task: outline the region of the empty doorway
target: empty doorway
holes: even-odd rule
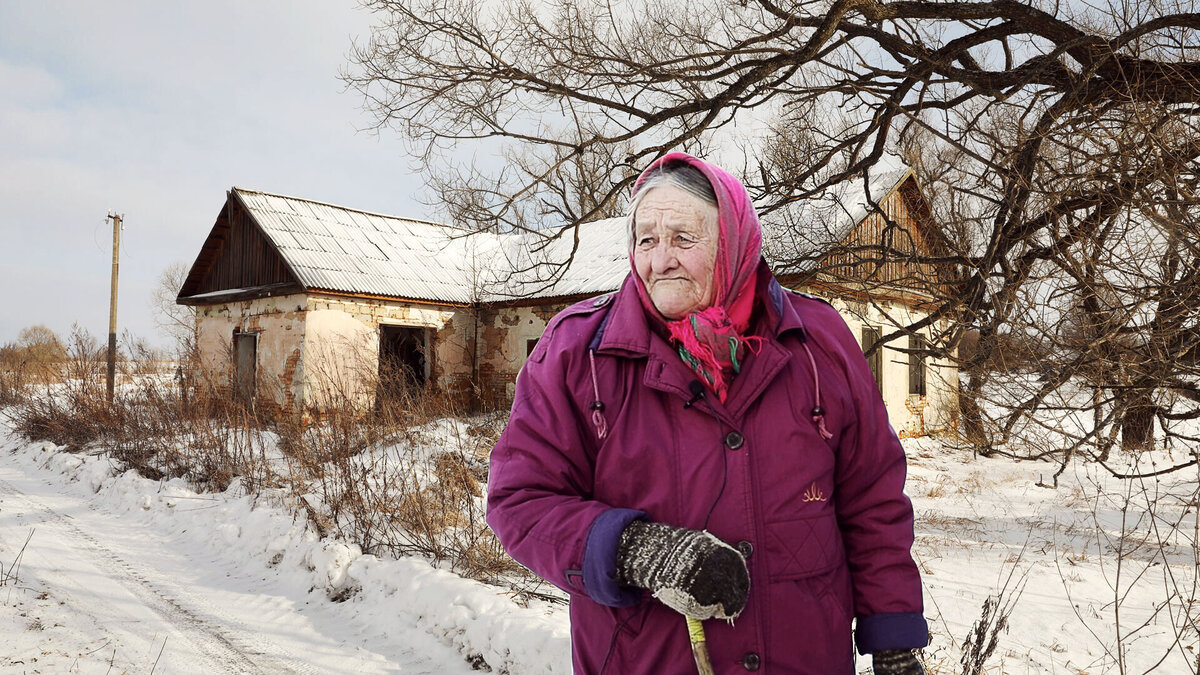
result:
[[[379,372],[380,396],[385,397],[396,397],[414,393],[424,387],[428,378],[427,341],[427,330],[422,327],[382,325],[380,329]]]

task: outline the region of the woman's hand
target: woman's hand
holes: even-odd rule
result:
[[[925,671],[914,653],[910,650],[883,650],[873,654],[873,670],[876,675],[925,675]]]
[[[746,605],[749,587],[749,578],[745,561],[738,551],[707,532],[677,528],[665,524],[636,521],[629,524],[622,533],[618,554],[618,575],[622,583],[648,589],[662,602],[683,615],[697,619],[721,618],[728,619],[736,617]]]

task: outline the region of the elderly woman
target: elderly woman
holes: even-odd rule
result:
[[[618,292],[574,305],[554,318],[519,376],[510,421],[491,457],[488,521],[512,556],[569,594],[574,669],[578,673],[695,673],[685,616],[704,621],[708,652],[715,673],[750,671],[834,675],[854,673],[853,646],[873,656],[875,673],[911,675],[924,672],[911,651],[928,643],[919,573],[912,559],[913,512],[904,491],[905,459],[866,361],[839,313],[823,301],[783,290],[762,260],[760,224],[744,187],[726,171],[683,153],[670,153],[649,167],[637,183],[629,217],[631,272]]]

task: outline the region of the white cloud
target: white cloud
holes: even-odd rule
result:
[[[65,88],[62,82],[41,67],[16,64],[0,61],[0,91],[5,92],[4,101],[9,104],[35,104],[51,101],[61,96]]]
[[[104,3],[78,2],[0,3],[0,189],[0,287],[9,289],[0,318],[0,344],[13,339],[21,327],[39,322],[63,332],[78,320],[95,333],[106,332],[110,234],[102,220],[110,207],[125,213],[128,222],[123,242],[120,322],[137,334],[151,337],[154,326],[145,303],[161,268],[175,261],[193,261],[231,185],[298,195],[370,210],[422,218],[436,217],[417,201],[422,179],[414,175],[399,138],[355,132],[369,123],[356,94],[344,93],[337,75],[354,36],[365,35],[371,17],[349,0],[178,3],[124,0]]]

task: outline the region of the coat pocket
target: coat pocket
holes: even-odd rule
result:
[[[812,575],[806,578],[782,580],[771,583],[767,589],[770,621],[764,626],[768,639],[768,652],[775,671],[800,675],[854,675],[854,663],[851,618],[848,609],[848,588],[843,589],[843,581],[848,579],[847,569],[843,565],[823,574]]]
[[[596,652],[594,660],[597,665],[594,669],[575,669],[576,673],[587,673],[603,675],[630,675],[695,672],[684,622],[681,616],[656,601],[646,601],[636,607],[617,610],[616,615],[629,619],[625,624],[615,628],[615,632],[602,642],[594,643],[597,647],[606,646],[604,653]],[[573,640],[577,638],[576,626],[572,625]]]
[[[766,538],[764,556],[769,578],[773,580],[801,579],[824,573],[845,563],[845,552],[835,514],[828,512],[805,518],[767,523],[765,527]]]

